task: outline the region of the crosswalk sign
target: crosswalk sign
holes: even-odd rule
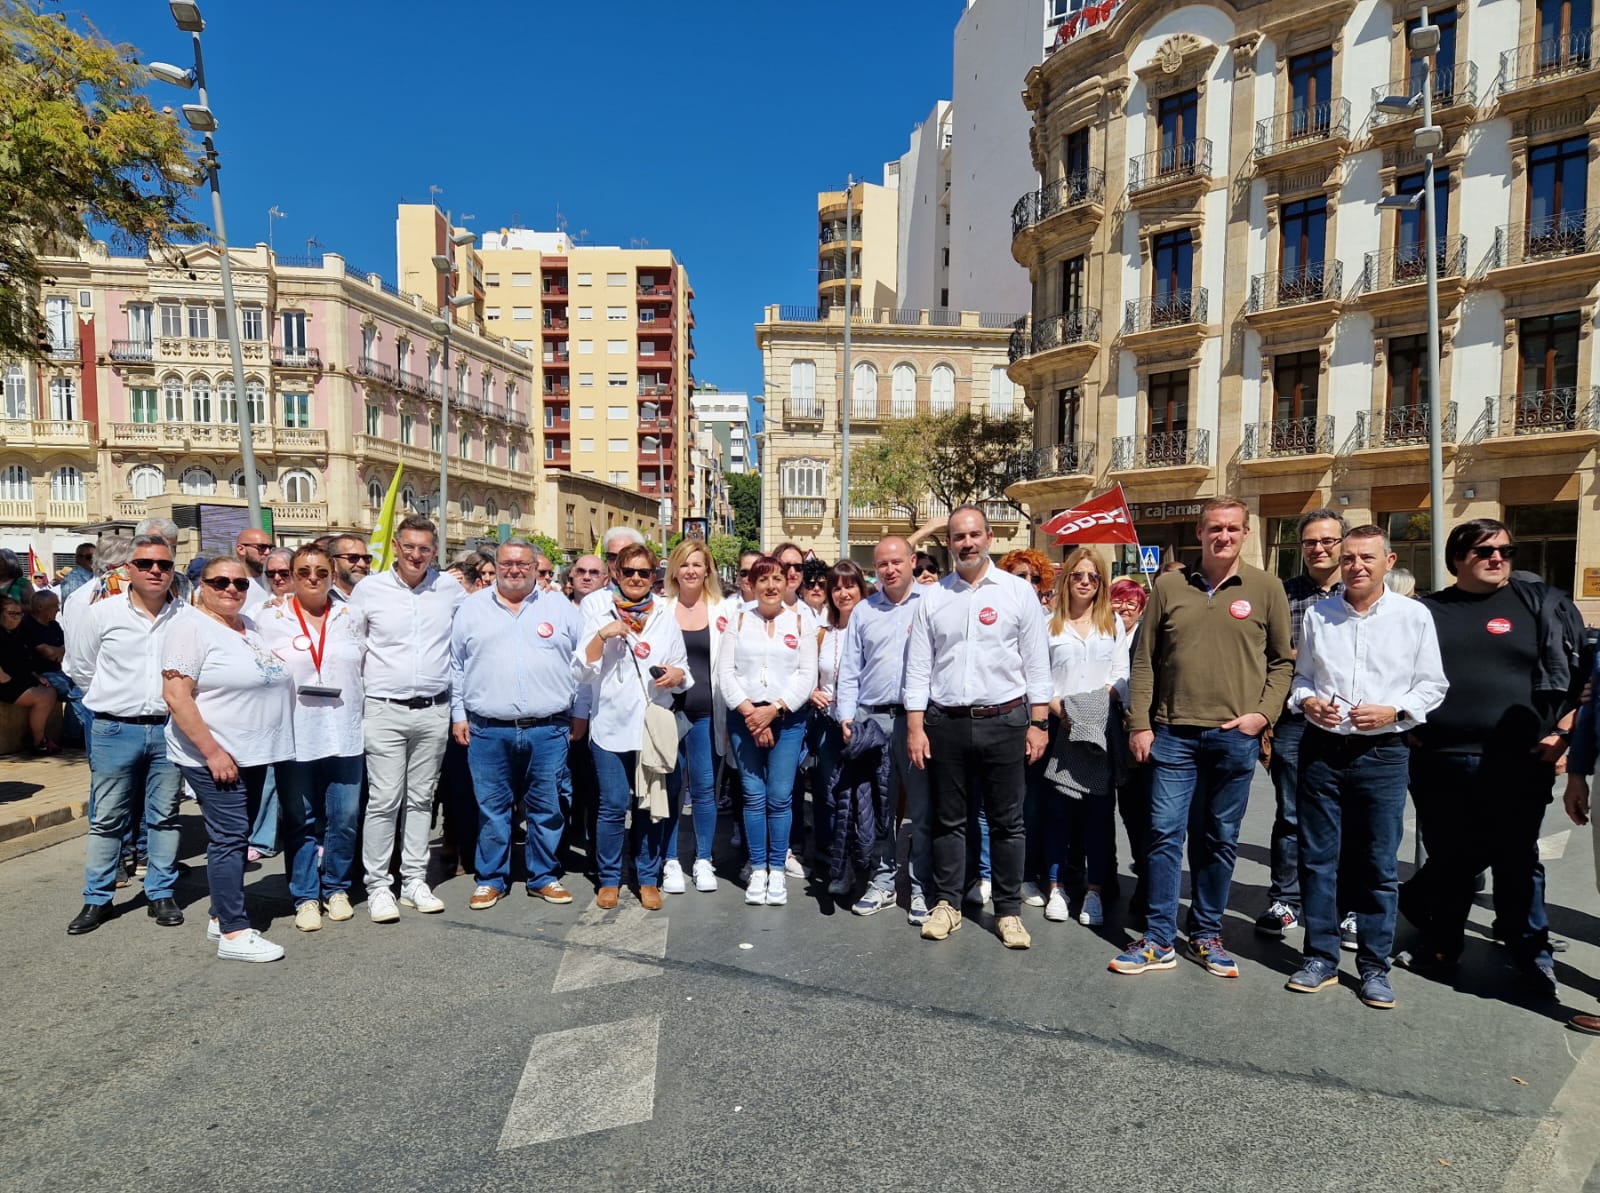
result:
[[[1140,551],[1140,569],[1143,574],[1153,574],[1159,571],[1160,565],[1160,548],[1156,546],[1141,546]]]

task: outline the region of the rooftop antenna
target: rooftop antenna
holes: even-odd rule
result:
[[[431,183],[428,188],[430,196],[430,201],[433,205],[437,206],[437,196],[444,193],[444,189]]]
[[[275,219],[287,218],[286,213],[282,212],[278,206],[272,205],[267,213],[269,224],[269,253],[273,248],[273,231]]]
[[[313,255],[315,251],[325,248],[325,245],[321,242],[313,235],[306,239],[308,261]]]

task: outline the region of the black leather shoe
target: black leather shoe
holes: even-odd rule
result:
[[[175,900],[169,897],[157,899],[150,902],[147,911],[149,916],[155,919],[159,926],[168,927],[181,926],[184,921],[184,915]]]
[[[103,923],[112,918],[114,914],[113,905],[109,903],[101,905],[85,904],[75,918],[68,924],[67,931],[69,935],[86,934],[95,930]]]

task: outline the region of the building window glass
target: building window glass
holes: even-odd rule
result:
[[[365,419],[366,435],[376,437],[380,435],[382,414],[381,408],[375,405],[369,404],[365,406]]]
[[[182,308],[176,303],[160,303],[161,329],[162,336],[168,338],[182,338],[184,334],[182,315]]]
[[[57,376],[51,379],[49,387],[50,411],[51,419],[61,421],[75,420],[77,416],[76,383],[72,377]]]
[[[53,471],[51,478],[51,501],[80,503],[85,500],[84,483],[82,474],[75,466],[63,466]]]
[[[805,458],[785,461],[780,468],[781,497],[825,497],[827,492],[827,462]]]
[[[991,366],[990,394],[988,412],[992,418],[1009,418],[1015,412],[1013,383],[1010,379],[1004,366]]]
[[[245,307],[240,309],[241,337],[243,341],[260,342],[265,338],[264,325],[264,311],[258,307]]]
[[[1280,210],[1280,263],[1279,302],[1292,302],[1312,300],[1322,297],[1326,228],[1326,197],[1320,195],[1284,204]]]
[[[130,416],[133,422],[149,424],[158,422],[160,418],[158,396],[158,392],[152,388],[135,388],[130,390]]]
[[[308,503],[315,501],[316,485],[315,479],[310,472],[302,469],[296,469],[283,474],[280,480],[280,489],[287,501],[293,503]]]
[[[1192,89],[1162,97],[1157,104],[1158,138],[1158,152],[1157,173],[1161,175],[1192,172],[1195,160],[1195,145],[1198,134],[1198,91]]]
[[[1189,322],[1188,314],[1176,311],[1179,306],[1187,307],[1192,284],[1193,252],[1192,232],[1187,228],[1157,235],[1151,239],[1152,295],[1160,314],[1153,318],[1152,325],[1174,322]]]
[[[21,365],[11,364],[6,367],[4,382],[4,416],[10,420],[26,419],[31,417],[27,389],[27,380],[25,371]]]
[[[209,469],[197,466],[185,469],[180,478],[180,490],[184,495],[211,496],[216,494],[216,477]]]
[[[1081,424],[1081,390],[1077,387],[1070,387],[1059,390],[1058,395],[1056,430],[1056,443],[1063,445],[1073,445],[1078,442]]]
[[[1404,407],[1419,407],[1427,403],[1429,355],[1426,336],[1407,336],[1390,338],[1387,345],[1387,409],[1391,411]]]
[[[1189,374],[1187,370],[1150,375],[1148,382],[1148,403],[1149,433],[1145,460],[1149,466],[1177,465],[1187,463],[1188,433]]]
[[[908,418],[916,415],[916,392],[915,369],[911,364],[902,363],[894,366],[891,376],[891,415],[896,418]]]
[[[1576,502],[1560,502],[1542,505],[1505,507],[1505,521],[1518,548],[1516,568],[1536,573],[1547,583],[1572,596],[1576,577],[1577,553],[1578,507]]]
[[[399,441],[402,445],[410,446],[413,440],[414,424],[414,416],[408,413],[401,413],[399,420]]]
[[[877,371],[874,365],[869,362],[862,362],[854,365],[851,404],[851,416],[871,419],[877,417]]]
[[[790,393],[795,415],[816,418],[819,412],[815,390],[816,364],[811,360],[794,360],[790,366]]]
[[[1585,218],[1589,147],[1587,137],[1574,137],[1528,149],[1528,163],[1526,253],[1531,258],[1562,255],[1574,251],[1581,251],[1588,232]]]
[[[162,469],[153,465],[145,464],[134,467],[129,474],[129,484],[131,495],[135,500],[147,500],[162,494],[165,486],[165,479]]]
[[[1290,57],[1288,65],[1288,74],[1292,119],[1291,131],[1293,136],[1326,134],[1331,124],[1331,102],[1334,97],[1331,81],[1333,54],[1331,46]]]
[[[309,428],[309,395],[304,393],[287,393],[282,395],[283,426],[287,428]]]
[[[1318,412],[1318,395],[1321,370],[1320,355],[1316,350],[1280,355],[1273,358],[1274,418],[1280,421],[1284,420],[1315,419]]]
[[[1421,595],[1431,590],[1432,565],[1431,558],[1431,517],[1427,511],[1395,512],[1387,515],[1385,528],[1389,535],[1396,558],[1396,566],[1408,569],[1415,579],[1417,593]]]
[[[32,502],[33,498],[31,474],[25,466],[18,464],[11,464],[0,470],[0,500]]]
[[[203,340],[210,339],[210,308],[203,305],[192,305],[187,308],[188,328],[188,338],[196,340]]]
[[[192,378],[189,388],[190,400],[190,421],[197,424],[207,424],[213,420],[213,411],[212,392],[209,380],[203,377]]]
[[[955,371],[948,365],[940,364],[933,368],[930,378],[930,411],[936,415],[953,413],[955,408]]]

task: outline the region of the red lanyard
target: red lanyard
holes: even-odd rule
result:
[[[305,636],[308,650],[311,655],[319,680],[321,660],[324,654],[328,620],[333,610],[331,603],[325,609],[318,640],[315,645],[312,644],[308,627],[297,597],[294,602],[296,614]]]

